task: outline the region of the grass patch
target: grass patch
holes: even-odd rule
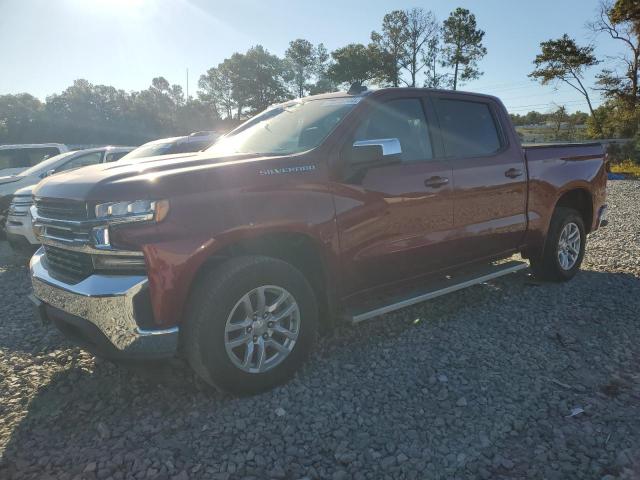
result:
[[[625,161],[617,164],[611,164],[610,168],[611,172],[623,174],[630,176],[634,178],[640,178],[640,164],[633,162],[629,161]]]

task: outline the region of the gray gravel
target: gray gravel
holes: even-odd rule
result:
[[[278,479],[485,478],[595,479],[640,478],[640,182],[618,181],[610,183],[611,226],[590,236],[584,270],[569,284],[538,284],[525,272],[453,294],[355,327],[344,326],[322,340],[311,361],[291,383],[259,396],[238,399],[210,391],[179,361],[124,367],[98,360],[74,347],[53,329],[45,330],[34,324],[27,301],[28,281],[24,266],[10,258],[6,244],[0,242],[0,322],[0,478],[122,479],[126,478],[191,479],[274,478]]]

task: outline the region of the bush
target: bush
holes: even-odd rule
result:
[[[636,134],[636,136],[629,142],[622,144],[609,144],[607,151],[609,158],[609,162],[612,164],[618,164],[628,162],[640,164],[640,134]]]

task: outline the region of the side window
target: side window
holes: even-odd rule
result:
[[[60,153],[58,148],[52,147],[45,147],[43,148],[24,148],[0,150],[0,169],[5,168],[31,167],[46,159],[57,155]]]
[[[59,172],[77,168],[100,163],[101,162],[102,154],[101,152],[94,152],[82,155],[81,155],[73,159],[56,169],[56,172]]]
[[[44,147],[46,148],[33,149],[30,151],[30,155],[31,165],[35,165],[44,160],[50,158],[59,154],[60,153],[58,149],[54,147]]]
[[[354,141],[396,138],[400,141],[402,151],[401,156],[402,162],[413,162],[433,159],[433,152],[421,99],[414,98],[410,99],[399,99],[376,105],[357,129]]]
[[[171,153],[187,153],[200,151],[206,148],[211,145],[212,141],[204,141],[206,142],[198,141],[192,141],[188,142],[178,143],[175,147]]]
[[[122,152],[112,152],[107,154],[106,156],[105,163],[113,162],[118,160],[128,153],[129,152],[124,151]]]
[[[489,155],[498,151],[502,146],[495,119],[488,104],[480,102],[461,100],[439,99],[436,103],[436,107],[446,154],[449,157],[467,157]]]

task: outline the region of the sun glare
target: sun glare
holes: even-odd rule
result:
[[[86,0],[79,3],[83,8],[103,14],[114,14],[126,16],[140,11],[146,6],[150,5],[150,0]]]

